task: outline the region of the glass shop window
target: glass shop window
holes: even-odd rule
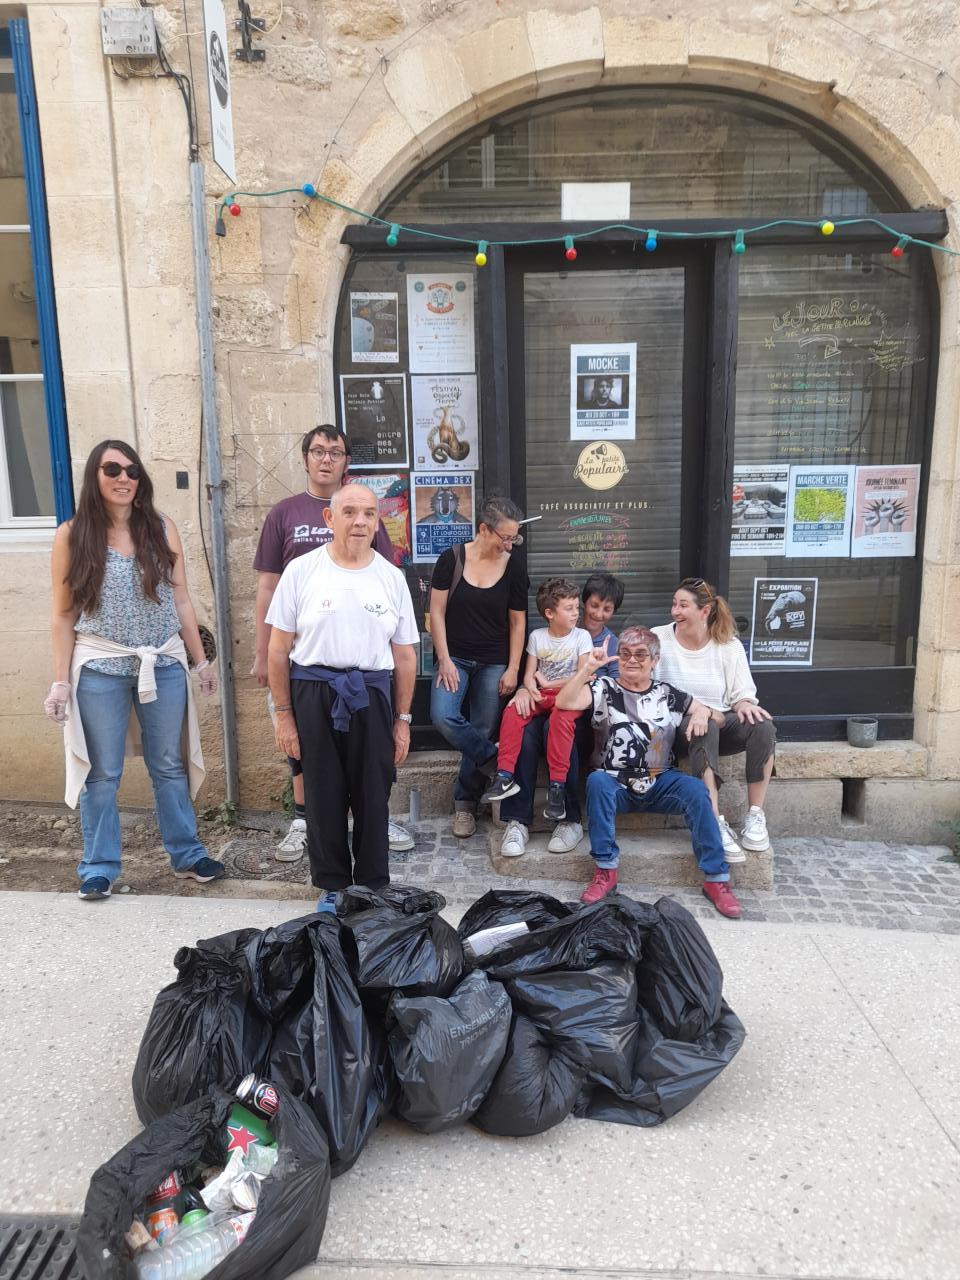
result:
[[[898,209],[899,202],[841,141],[827,136],[804,119],[764,102],[717,91],[652,88],[602,89],[526,106],[466,135],[387,203],[388,214],[405,223],[472,222],[479,212],[503,222],[556,220],[560,215],[563,182],[630,182],[632,219],[693,217],[842,216]]]
[[[895,260],[888,251],[856,254],[757,249],[743,256],[741,266],[730,602],[744,632],[749,629],[756,580],[817,580],[813,667],[876,667],[913,664],[920,571],[918,544],[931,371],[929,265],[919,251]]]

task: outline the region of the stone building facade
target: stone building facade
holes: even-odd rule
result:
[[[946,211],[948,247],[960,248],[956,225],[960,180],[960,87],[952,73],[960,46],[960,16],[949,0],[835,0],[704,5],[683,0],[670,7],[605,0],[597,4],[511,0],[264,0],[263,61],[231,65],[239,191],[290,190],[262,198],[238,196],[242,214],[213,236],[218,201],[232,189],[210,156],[200,3],[189,0],[182,7],[153,5],[171,65],[192,76],[208,200],[218,405],[226,487],[230,594],[242,804],[265,808],[282,785],[283,770],[272,745],[262,692],[248,676],[253,649],[254,549],[264,515],[272,503],[302,487],[298,436],[338,413],[334,350],[343,283],[352,255],[342,235],[358,218],[298,192],[305,183],[354,210],[376,211],[463,135],[501,116],[568,94],[654,88],[661,94],[714,91],[787,111],[843,141],[897,189],[908,209]],[[90,446],[107,435],[130,439],[151,467],[158,492],[183,533],[193,594],[202,620],[212,626],[212,592],[200,534],[207,508],[200,457],[200,389],[184,105],[173,79],[155,77],[155,63],[110,62],[100,51],[99,7],[84,0],[32,0],[14,10],[28,22],[40,126],[66,414],[75,485]],[[936,289],[935,383],[924,477],[926,498],[919,615],[913,647],[912,745],[901,771],[895,751],[885,754],[886,779],[911,774],[911,797],[947,813],[960,771],[960,258],[931,252]],[[29,539],[10,535],[0,548],[0,626],[7,673],[0,702],[0,772],[5,797],[52,800],[63,793],[60,741],[38,710],[49,680],[49,531],[33,531]],[[203,722],[211,803],[223,794],[218,709],[207,707]],[[124,785],[128,801],[145,802],[146,778],[134,767]],[[187,469],[190,487],[178,490],[174,473]]]

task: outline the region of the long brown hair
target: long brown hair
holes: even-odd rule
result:
[[[725,600],[717,594],[714,587],[701,578],[686,578],[678,585],[677,590],[686,592],[695,599],[698,609],[710,605],[707,617],[707,628],[709,637],[719,644],[727,643],[739,634],[735,620]]]
[[[130,517],[130,529],[144,594],[150,600],[159,603],[158,589],[162,581],[169,584],[177,556],[168,545],[162,521],[153,504],[153,485],[137,452],[124,441],[109,439],[101,442],[91,451],[85,466],[82,487],[76,513],[71,524],[69,568],[65,580],[70,589],[74,606],[90,614],[99,608],[101,588],[105,571],[109,520],[100,490],[98,473],[104,453],[110,449],[117,450],[140,468],[140,478]]]

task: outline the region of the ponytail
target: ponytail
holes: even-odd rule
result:
[[[727,643],[738,635],[738,631],[735,620],[725,599],[719,596],[715,596],[708,616],[707,627],[710,638],[719,644]]]
[[[691,595],[695,599],[698,609],[710,605],[707,617],[707,629],[709,637],[718,644],[724,644],[738,636],[738,629],[734,618],[725,599],[717,594],[714,587],[701,578],[687,578],[682,581],[677,588]]]

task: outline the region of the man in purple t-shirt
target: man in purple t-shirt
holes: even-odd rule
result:
[[[343,483],[350,461],[350,444],[345,434],[332,424],[321,424],[307,433],[300,444],[308,484],[305,491],[280,501],[269,512],[263,524],[254,561],[257,573],[255,658],[251,673],[262,687],[268,687],[267,654],[271,628],[266,622],[266,615],[283,571],[292,560],[331,541],[333,532],[323,516],[333,494]],[[289,830],[279,844],[275,856],[280,861],[297,862],[303,855],[306,843],[306,815],[301,761],[290,759],[295,815]],[[389,841],[391,850],[400,851],[414,848],[414,841],[402,825],[389,821]],[[393,546],[381,519],[373,544],[374,549],[391,563],[395,563]]]

